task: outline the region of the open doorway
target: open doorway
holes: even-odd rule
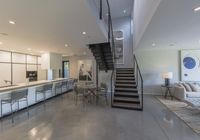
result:
[[[63,78],[69,78],[70,76],[70,65],[69,61],[63,61],[62,68],[63,75],[62,73]]]

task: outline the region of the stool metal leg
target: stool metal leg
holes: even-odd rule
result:
[[[26,107],[28,114],[28,119],[29,117],[29,107],[28,102],[28,98],[26,98],[26,103],[27,107]]]
[[[14,116],[13,111],[13,105],[14,104],[10,103],[11,110],[12,118],[12,123],[14,123],[14,119],[13,114]]]
[[[2,102],[1,100],[1,118],[3,114],[3,109],[2,104],[3,106]]]
[[[19,108],[19,101],[17,101],[17,108],[18,106],[17,110],[18,112]]]
[[[37,102],[37,91],[35,94],[35,102]]]
[[[47,101],[46,100],[46,92],[44,92],[43,95],[43,102]]]

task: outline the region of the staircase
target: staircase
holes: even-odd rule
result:
[[[141,110],[139,95],[138,93],[137,86],[135,79],[134,69],[132,68],[119,68],[121,69],[116,69],[116,73],[115,88],[114,98],[113,99],[113,103],[112,107],[128,109]]]
[[[133,60],[134,68],[130,68],[116,69],[116,57],[117,59],[115,52],[115,39],[114,35],[113,30],[112,20],[110,7],[109,0],[100,0],[99,5],[100,3],[99,15],[99,19],[102,20],[103,18],[102,14],[104,9],[107,9],[106,13],[108,13],[107,20],[103,20],[106,21],[108,26],[107,28],[108,34],[107,33],[108,42],[104,43],[92,44],[89,45],[89,48],[93,54],[95,58],[97,66],[96,69],[96,86],[98,86],[98,72],[101,71],[107,71],[112,70],[110,82],[111,92],[111,105],[112,107],[128,109],[139,110],[143,111],[143,80],[141,72],[139,68],[137,60],[134,54],[134,59]],[[114,82],[115,86],[113,88],[113,84]]]
[[[97,65],[98,63],[99,70],[103,70],[107,71],[109,70],[113,70],[114,66],[113,61],[113,57],[111,49],[110,43],[101,43],[97,44],[91,44],[90,43],[89,48],[93,54],[94,58],[95,57]]]

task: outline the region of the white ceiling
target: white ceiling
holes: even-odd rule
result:
[[[97,23],[98,22],[92,13],[90,8],[88,6],[87,0],[22,0],[0,0],[0,33],[4,33],[8,34],[7,36],[3,35],[0,35],[0,41],[4,44],[0,45],[0,49],[11,50],[22,52],[27,52],[35,54],[39,54],[40,51],[49,52],[56,52],[68,55],[75,54],[83,54],[91,52],[85,48],[86,44],[103,42],[107,40]],[[10,20],[16,21],[16,25],[12,25],[7,22]],[[66,42],[70,47],[67,48],[63,46]],[[88,33],[86,35],[82,35],[83,30]],[[27,48],[31,48],[33,51],[27,51]]]
[[[200,1],[198,0],[162,0],[150,23],[145,32],[142,39],[141,40],[139,46],[141,48],[157,48],[178,49],[200,49],[200,12],[194,12],[193,9],[199,6],[200,6]]]
[[[133,5],[133,1],[135,0],[109,0],[111,11],[112,18],[119,18],[127,16],[131,16]],[[126,11],[124,14],[124,10],[126,10]]]

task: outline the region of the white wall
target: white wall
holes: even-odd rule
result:
[[[133,66],[132,59],[133,61],[133,56],[132,52],[133,52],[131,32],[131,18],[129,17],[125,17],[123,18],[113,19],[113,27],[114,31],[123,31],[124,41],[123,39],[124,53],[124,64],[122,65],[117,65],[117,67],[122,68],[132,68]]]
[[[73,56],[71,57],[63,57],[63,61],[65,60],[69,60],[70,66],[70,77],[72,78],[76,78],[77,80],[78,76],[78,61],[81,60],[89,59],[93,60],[94,67],[93,71],[94,77],[94,82],[96,82],[96,63],[93,57],[85,56]],[[99,81],[99,86],[101,82],[102,83],[106,83],[108,87],[109,92],[110,90],[110,85],[111,71],[106,72],[104,71],[99,71],[99,77],[98,75]]]
[[[134,47],[136,48],[140,41],[145,31],[155,12],[160,3],[161,0],[134,0],[133,16],[134,33],[133,38],[134,36]]]
[[[151,49],[141,50],[142,49],[135,51],[136,57],[138,61],[142,74],[144,82],[144,93],[151,94],[157,94],[161,93],[161,84],[164,84],[164,79],[162,79],[162,73],[165,72],[169,71],[173,72],[174,77],[173,78],[171,81],[172,83],[176,82],[180,80],[180,54],[179,50],[175,50],[159,49]]]
[[[95,82],[96,78],[96,63],[94,58],[93,57],[85,56],[72,56],[70,57],[63,57],[63,60],[69,60],[70,66],[69,65],[70,69],[70,78],[74,78],[78,79],[78,70],[79,72],[78,67],[78,61],[81,60],[88,60],[88,59],[93,61],[93,72],[94,76],[93,77]]]

